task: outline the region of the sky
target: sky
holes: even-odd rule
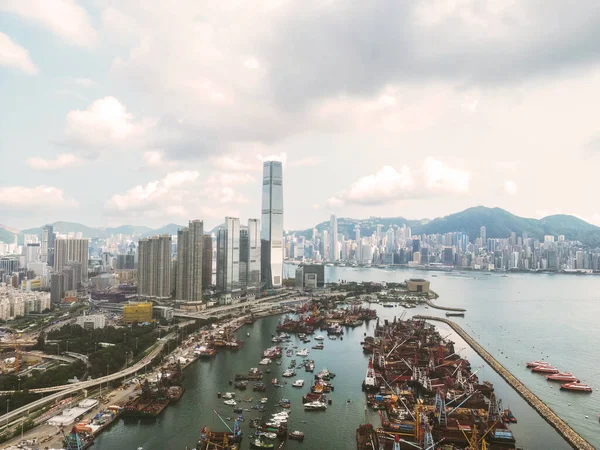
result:
[[[225,2],[122,0],[0,0],[0,224],[22,229],[64,219],[94,226],[183,224],[201,218],[209,228],[222,222],[224,217],[260,218],[263,160],[283,160],[285,229],[308,228],[334,214],[345,217],[400,216],[411,218],[435,218],[478,205],[504,208],[518,215],[539,218],[555,213],[572,214],[600,226],[600,202],[596,197],[600,163],[600,2],[593,0],[551,0],[289,1]]]

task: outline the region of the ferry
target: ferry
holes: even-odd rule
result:
[[[579,382],[579,381],[575,376],[570,373],[566,373],[560,372],[556,374],[546,375],[546,379],[550,381],[559,381],[565,383],[575,382]]]
[[[591,393],[593,389],[589,386],[583,383],[576,382],[572,382],[570,383],[562,384],[560,389],[563,390],[568,390],[578,392],[582,392]]]
[[[529,368],[531,368],[542,365],[546,365],[546,366],[550,365],[550,363],[545,361],[532,361],[534,362],[530,362],[526,363],[526,367]]]
[[[555,374],[559,373],[559,370],[553,366],[549,365],[539,365],[532,368],[532,372],[546,373]]]

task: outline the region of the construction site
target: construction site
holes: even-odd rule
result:
[[[455,350],[453,342],[441,336],[434,326],[422,320],[396,320],[377,325],[373,336],[366,337],[363,343],[363,352],[371,354],[362,387],[366,394],[368,407],[378,412],[380,421],[378,425],[364,424],[357,429],[357,443],[359,450],[374,449],[399,449],[402,442],[424,449],[439,449],[506,450],[519,448],[508,425],[517,421],[510,410],[502,407],[501,400],[496,397],[492,383],[478,380],[478,369],[473,371],[468,360],[462,358]]]

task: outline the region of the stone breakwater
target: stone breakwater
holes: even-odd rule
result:
[[[538,397],[534,394],[476,341],[457,324],[450,320],[434,316],[416,315],[414,319],[422,319],[426,320],[439,321],[447,324],[485,360],[508,384],[554,428],[574,449],[581,450],[594,450],[594,447],[590,444],[577,433]]]

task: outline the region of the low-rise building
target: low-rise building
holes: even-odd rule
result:
[[[131,323],[136,322],[140,323],[147,322],[151,322],[152,318],[153,304],[150,302],[145,302],[141,303],[132,303],[124,305],[123,310],[123,321],[126,323]]]
[[[425,293],[429,292],[430,282],[424,279],[419,279],[415,278],[413,279],[406,280],[407,287],[410,292]]]
[[[101,329],[105,327],[106,322],[106,318],[103,314],[85,315],[77,317],[76,324],[80,326],[85,329]]]

